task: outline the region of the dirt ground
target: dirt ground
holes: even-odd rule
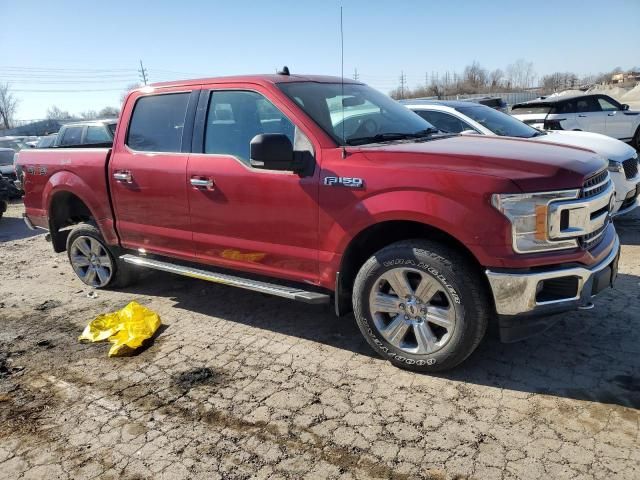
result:
[[[65,254],[55,255],[43,235],[28,231],[21,222],[22,206],[14,203],[0,223],[0,477],[32,479],[254,478],[535,479],[640,479],[640,213],[616,221],[623,245],[618,286],[599,297],[594,310],[566,314],[547,332],[524,342],[504,345],[489,337],[460,369],[441,375],[420,375],[400,370],[373,355],[350,318],[338,320],[325,309],[162,273],[152,273],[141,283],[122,291],[98,291],[96,297],[73,275]],[[81,344],[76,340],[85,325],[98,314],[119,309],[133,299],[159,312],[164,326],[153,343],[137,355],[125,358],[107,358],[108,344]]]

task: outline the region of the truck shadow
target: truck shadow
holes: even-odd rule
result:
[[[625,245],[640,245],[640,208],[637,208],[628,214],[615,218],[614,223],[622,244]]]
[[[20,200],[18,200],[9,202],[9,208],[0,219],[0,243],[5,242],[18,240],[44,234],[45,230],[35,230],[33,231],[28,228],[21,216],[24,209]]]
[[[536,393],[636,408],[640,407],[640,334],[635,324],[640,316],[640,307],[636,303],[640,297],[639,276],[621,274],[615,288],[603,293],[597,300],[595,309],[558,315],[558,322],[545,332],[522,342],[504,345],[489,334],[473,355],[457,369],[437,376],[450,380],[529,393]],[[175,301],[175,308],[219,318],[249,327],[291,336],[345,350],[361,355],[377,358],[360,333],[352,316],[337,319],[325,306],[311,306],[261,294],[175,276],[160,272],[147,273],[147,278],[128,291],[138,294],[166,296]],[[370,364],[370,368],[379,368],[378,362]]]

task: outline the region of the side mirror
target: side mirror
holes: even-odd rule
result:
[[[258,134],[250,141],[250,162],[252,167],[262,169],[282,171],[293,171],[297,170],[294,160],[294,155],[292,143],[286,135],[282,134]]]
[[[469,129],[467,129],[460,132],[460,135],[479,135],[479,133],[477,131]]]
[[[621,106],[623,111],[629,110],[629,108],[630,108],[628,104],[622,104],[622,106]]]

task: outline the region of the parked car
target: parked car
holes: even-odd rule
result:
[[[97,120],[78,122],[66,124],[61,127],[56,137],[54,147],[71,147],[85,145],[105,145],[110,144],[113,140],[117,122],[114,118],[105,120]]]
[[[445,134],[385,95],[358,82],[332,77],[285,74],[244,76],[161,83],[132,91],[126,98],[112,148],[79,148],[66,151],[24,150],[17,157],[24,176],[26,224],[47,229],[55,252],[66,251],[74,272],[85,284],[98,288],[121,286],[130,281],[136,267],[156,269],[315,304],[333,304],[339,316],[353,310],[359,329],[375,351],[398,366],[421,371],[448,370],[466,359],[480,343],[490,319],[497,319],[502,340],[513,341],[542,330],[557,319],[546,314],[592,306],[592,298],[615,281],[620,244],[609,214],[614,191],[605,159],[586,150],[509,138]],[[361,111],[365,105],[378,110],[345,136],[334,112]]]
[[[462,102],[468,102],[477,103],[497,110],[504,113],[508,113],[508,106],[506,102],[500,97],[495,97],[488,96],[484,97],[478,97],[465,99],[461,99]]]
[[[22,196],[22,192],[18,186],[15,183],[17,176],[14,167],[14,160],[16,153],[12,148],[0,148],[0,173],[4,178],[7,183],[7,191],[10,198],[19,198]]]
[[[548,130],[578,130],[603,134],[625,142],[631,142],[636,149],[640,149],[640,111],[630,111],[628,105],[621,104],[609,96],[600,94],[574,96],[556,96],[512,105],[511,115],[533,127]]]
[[[0,148],[10,148],[14,150],[14,151],[18,151],[28,146],[22,141],[23,137],[9,136],[0,137]]]
[[[54,133],[41,137],[36,144],[36,148],[49,148],[53,147],[58,134]]]
[[[8,183],[0,173],[0,220],[6,211],[8,207],[8,200],[10,199],[8,189]]]
[[[614,216],[627,213],[637,207],[640,190],[640,176],[638,162],[638,154],[634,148],[620,141],[604,135],[588,132],[551,130],[546,132],[535,129],[511,116],[481,105],[472,105],[467,102],[451,101],[417,101],[407,100],[402,103],[440,130],[452,133],[473,133],[494,136],[506,136],[526,138],[532,141],[567,145],[589,149],[608,159],[611,176],[615,186],[615,204],[612,212]]]

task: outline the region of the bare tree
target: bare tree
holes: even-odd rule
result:
[[[118,108],[112,107],[105,107],[98,112],[97,116],[100,118],[114,118],[119,117],[120,110]]]
[[[523,59],[518,59],[514,63],[507,66],[507,77],[510,88],[526,88],[531,87],[535,79],[535,71],[532,62],[528,62]]]
[[[128,85],[122,93],[120,97],[120,103],[123,104],[129,92],[142,86],[140,83],[133,83]]]
[[[58,120],[68,120],[72,118],[72,117],[68,111],[63,111],[58,107],[54,105],[47,110],[47,119]]]
[[[86,120],[90,120],[98,118],[98,113],[94,110],[88,110],[83,112],[82,111],[79,115],[82,119]]]
[[[480,65],[477,61],[473,61],[471,65],[466,66],[463,73],[463,82],[465,86],[473,90],[477,91],[481,89],[486,86],[487,82],[488,74],[486,70],[480,66]]]
[[[504,72],[502,69],[498,68],[489,73],[489,82],[491,87],[494,88],[498,87],[501,85],[504,78]]]
[[[0,84],[0,125],[6,129],[12,128],[15,114],[17,109],[18,101],[13,95],[10,90],[9,83]]]

